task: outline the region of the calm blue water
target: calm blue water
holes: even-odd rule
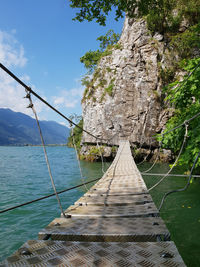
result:
[[[53,192],[44,157],[43,151],[41,147],[0,147],[0,210],[49,194]],[[0,261],[9,255],[25,242],[29,239],[35,239],[39,230],[45,226],[56,217],[60,216],[60,212],[55,196],[32,204],[0,215]],[[74,150],[66,147],[47,147],[47,150],[57,190],[61,190],[82,183]],[[91,180],[102,176],[101,167],[101,163],[90,163],[82,162],[83,173],[87,180]],[[85,191],[85,187],[76,189],[60,195],[60,199],[63,204],[64,209],[75,202]]]
[[[43,151],[41,147],[0,147],[0,210],[46,195],[53,192],[44,157]],[[200,193],[200,184],[199,180],[195,180],[186,192],[171,195],[167,200],[161,212],[161,215],[171,233],[172,238],[175,242],[187,266],[196,267],[200,267]],[[56,217],[60,216],[60,212],[55,196],[35,203],[0,215],[0,261],[9,255],[17,249],[25,242],[29,239],[37,239],[37,233]],[[58,191],[81,183],[79,171],[74,150],[66,147],[48,147],[47,149],[54,179]],[[184,187],[187,178],[173,177],[169,177],[158,187],[152,191],[152,196],[156,204],[158,205],[164,193],[172,189]],[[88,180],[102,176],[101,167],[101,163],[93,163],[81,162],[81,164],[84,175]],[[86,191],[84,187],[59,195],[65,209],[72,204]],[[168,169],[168,164],[157,164],[152,170],[153,173],[165,173]],[[148,187],[154,184],[160,177],[143,176]],[[140,166],[141,171],[148,168],[150,164],[146,163]],[[181,172],[180,169],[175,172]]]

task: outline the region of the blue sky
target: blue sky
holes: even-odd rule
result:
[[[96,38],[104,34],[110,29],[113,29],[120,34],[123,26],[123,20],[116,22],[112,13],[108,19],[107,26],[103,27],[94,22],[79,22],[71,21],[77,11],[69,7],[69,1],[65,0],[0,0],[0,61],[29,85],[38,93],[62,112],[68,116],[73,113],[81,114],[81,106],[80,102],[83,89],[80,82],[81,77],[87,72],[84,68],[79,59],[88,51],[97,49],[99,44]],[[0,107],[9,108],[32,115],[30,110],[26,109],[27,101],[23,99],[24,94],[24,90],[4,73],[0,69]],[[34,98],[35,105],[39,115],[40,119],[53,120],[63,123],[63,120]]]

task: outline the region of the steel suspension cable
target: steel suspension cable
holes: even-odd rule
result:
[[[54,181],[51,170],[50,166],[46,149],[42,132],[39,122],[37,114],[32,101],[30,93],[26,90],[27,95],[25,96],[29,99],[30,105],[27,107],[31,108],[34,114],[37,124],[41,140],[45,157],[46,162],[50,178],[52,186],[58,202],[59,208],[60,206],[61,213],[65,218],[65,214],[62,207],[60,199],[57,193]]]
[[[99,148],[99,144],[98,140],[96,140],[97,142],[97,147],[99,151],[101,159],[101,161],[102,173],[105,174],[104,166],[104,162],[102,152],[100,146]]]
[[[150,112],[149,112],[152,106],[152,105],[151,101],[149,105],[148,104],[148,109],[146,111],[147,116],[146,117],[145,121],[146,121],[144,129],[143,127],[142,135],[140,137],[140,145],[139,149],[141,152],[142,147],[145,142],[143,142],[143,137],[145,137],[145,133],[144,135],[146,128],[146,123],[147,123]],[[147,153],[147,154],[144,158],[143,160],[138,163],[137,162],[137,166],[141,165],[142,163],[146,161],[147,157],[151,154],[151,151],[152,139],[150,143],[150,136],[149,138],[150,147],[149,149],[149,153]],[[133,157],[135,160],[136,155]]]
[[[159,158],[160,152],[162,145],[163,140],[163,136],[162,134],[162,138],[160,142],[159,143],[159,147],[156,158],[154,162],[151,167],[144,171],[142,172],[146,173],[153,169],[153,168],[157,162]]]
[[[188,124],[185,123],[185,133],[181,148],[177,157],[175,161],[169,171],[155,184],[150,188],[148,190],[149,192],[156,187],[169,175],[176,165],[181,155],[186,142],[186,140],[188,136],[187,137],[188,133]]]
[[[186,120],[182,123],[166,132],[165,132],[161,134],[162,138],[163,141],[164,134],[165,135],[183,126],[187,123],[187,124],[191,121],[200,116],[200,112],[199,112],[193,116],[187,120]],[[154,163],[150,168],[145,171],[142,172],[144,173],[149,172],[155,165],[158,159],[158,155],[159,156],[162,144],[162,140],[161,143],[159,147],[159,153],[157,155],[156,159]]]
[[[149,150],[149,154],[148,152],[147,154],[141,162],[137,163],[137,166],[139,166],[146,161],[148,157],[151,153],[152,141],[151,139]],[[149,137],[149,139],[150,139],[150,138]]]
[[[184,191],[189,187],[191,179],[192,179],[192,174],[197,162],[199,157],[200,157],[200,150],[198,154],[196,157],[192,167],[190,173],[187,183],[183,188],[170,191],[166,193],[165,194],[162,199],[161,202],[159,209],[159,211],[160,211],[162,207],[167,196],[173,193],[179,192],[183,192]]]
[[[133,150],[133,157],[134,161],[137,155],[137,152],[136,151],[141,151],[142,147],[144,143],[145,142],[141,142],[143,141],[143,137],[144,136],[140,137],[140,141],[138,141],[138,144],[140,142],[140,144],[137,148],[137,144],[135,148],[134,147]],[[134,150],[135,149],[135,152]]]
[[[141,172],[141,175],[150,176],[163,176],[166,174],[164,173],[145,173]],[[170,173],[172,174],[170,174],[167,176],[174,177],[188,177],[188,175],[180,174]],[[200,178],[200,175],[192,175],[192,177],[196,178]]]
[[[14,206],[0,211],[0,214],[3,213],[13,210],[17,208],[31,204],[36,202],[42,200],[55,196],[55,193],[54,193],[47,195],[30,201]],[[84,186],[84,184],[89,184],[94,182],[100,179],[102,177],[100,177],[84,183],[83,185],[83,183],[76,186],[74,186],[70,188],[65,189],[57,192],[57,194],[61,194],[65,192],[70,191],[77,188]]]
[[[84,179],[81,167],[78,153],[76,144],[74,138],[74,130],[72,126],[71,124],[71,126],[72,140],[75,151],[78,164],[81,178],[81,180],[84,184],[84,186],[87,192],[89,190],[86,185],[84,181]]]
[[[195,115],[190,118],[186,120],[182,123],[171,129],[166,132],[162,133],[163,136],[181,127],[185,125],[185,123],[188,123],[193,120],[199,116],[200,116],[200,112],[196,113]]]

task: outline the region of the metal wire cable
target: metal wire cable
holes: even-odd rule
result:
[[[138,140],[138,144],[140,141],[140,144],[138,148],[136,144],[136,147],[134,149],[136,150],[133,150],[133,154],[134,154],[133,157],[134,161],[137,155],[137,152],[134,151],[141,151],[142,147],[144,143],[143,141],[142,143],[143,137],[142,135],[139,142]],[[133,132],[133,131],[132,130],[132,132]],[[134,152],[135,152],[136,153],[134,153]]]
[[[13,210],[17,208],[31,204],[36,202],[42,200],[55,196],[55,193],[54,193],[47,195],[30,201],[14,206],[0,211],[0,214],[3,213],[7,212],[11,210]],[[70,188],[65,189],[57,192],[57,194],[61,194],[65,192],[70,191],[77,188],[84,186],[84,185],[85,184],[89,184],[94,182],[100,179],[102,177],[100,177],[84,183],[84,184],[80,184],[76,186],[74,186]]]
[[[157,155],[155,160],[151,167],[144,171],[142,172],[146,173],[153,169],[153,168],[157,162],[160,154],[160,152],[162,145],[163,140],[163,136],[162,134],[162,138],[160,142],[159,143],[159,147]]]
[[[199,116],[200,116],[200,112],[197,113],[193,116],[190,118],[186,120],[182,123],[175,127],[171,129],[166,132],[162,133],[163,136],[181,127],[185,125],[185,123],[188,123]]]
[[[187,123],[187,124],[191,121],[199,116],[200,116],[200,112],[199,112],[187,120],[184,121],[184,122],[177,126],[172,129],[171,129],[168,131],[161,134],[162,138],[163,141],[164,134],[165,135],[183,126]],[[149,172],[155,165],[158,159],[162,145],[162,141],[161,140],[161,144],[160,144],[158,153],[156,159],[154,163],[150,168],[145,171],[142,172],[144,173]]]
[[[155,184],[150,188],[148,190],[149,192],[156,187],[169,175],[176,165],[181,155],[186,142],[188,131],[188,124],[185,124],[185,133],[181,148],[177,157],[175,161],[169,171]]]
[[[84,181],[84,179],[81,167],[78,153],[74,138],[74,133],[72,125],[71,126],[72,139],[73,145],[75,149],[76,156],[79,168],[81,179],[84,184],[84,186],[87,192],[89,190],[86,185]]]
[[[141,144],[139,149],[140,151],[144,143],[143,141],[143,137],[145,137],[145,133],[144,135],[146,128],[146,126],[150,112],[148,111],[150,111],[152,107],[152,103],[153,101],[148,105],[148,109],[146,111],[147,116],[146,117],[145,122],[146,120],[145,127],[143,129],[142,134],[140,138],[140,142]],[[151,139],[149,150],[149,152],[144,158],[141,162],[137,163],[137,166],[141,165],[142,163],[146,161],[147,157],[151,154],[151,149],[152,141]],[[136,155],[133,157],[135,160]],[[142,143],[141,141],[142,139]],[[150,141],[150,138],[149,139]]]
[[[146,161],[148,157],[151,153],[152,141],[150,143],[149,152],[144,158],[141,162],[137,163],[137,166],[139,166]]]
[[[121,154],[124,148],[125,144],[126,143],[124,143],[121,149],[120,151],[119,149],[118,159],[116,156],[115,158],[113,170],[111,175],[113,180],[116,170],[120,157]],[[109,166],[112,167],[112,166],[113,165]]]
[[[105,174],[104,166],[104,162],[102,152],[100,146],[99,148],[99,143],[97,139],[97,147],[99,151],[101,159],[101,161],[102,173]]]
[[[62,207],[60,199],[57,193],[54,181],[51,170],[48,158],[47,152],[46,150],[43,136],[39,122],[37,114],[32,101],[30,93],[26,90],[27,96],[26,94],[26,98],[28,98],[30,103],[28,107],[29,108],[31,108],[34,114],[37,124],[41,140],[45,157],[46,162],[49,174],[53,189],[55,193],[58,203],[59,206],[61,211],[61,213],[65,218],[65,214]]]
[[[141,172],[141,175],[150,176],[163,176],[166,174],[164,173],[145,173]],[[188,175],[181,174],[177,174],[173,173],[168,175],[170,177],[188,177]],[[200,178],[200,175],[193,175],[192,177],[196,178]]]
[[[197,162],[199,157],[200,157],[200,150],[198,154],[196,157],[192,167],[190,173],[187,183],[184,188],[173,190],[166,193],[165,194],[162,199],[161,202],[160,206],[159,207],[159,211],[160,211],[162,207],[167,196],[173,193],[179,192],[183,192],[184,191],[189,187],[191,179],[192,179],[192,174]]]

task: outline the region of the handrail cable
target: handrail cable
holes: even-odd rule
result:
[[[140,142],[140,144],[137,148],[137,144],[133,149],[133,158],[135,161],[136,155],[137,157],[137,152],[134,152],[137,151],[141,151],[142,147],[144,143],[143,140],[143,136],[140,135],[140,141],[138,141],[138,144]],[[132,131],[131,134],[133,131],[132,129]],[[135,151],[134,150],[135,148]]]
[[[164,173],[145,173],[141,172],[141,175],[148,176],[163,176],[166,174]],[[178,174],[172,173],[167,176],[172,177],[188,177],[188,175],[184,174]],[[200,175],[194,175],[191,177],[196,178],[200,178]]]
[[[11,210],[13,210],[17,208],[31,204],[35,202],[55,196],[55,193],[53,193],[48,195],[47,195],[24,203],[11,207],[0,211],[0,214],[3,213],[7,212]],[[57,192],[57,194],[61,194],[65,192],[70,191],[77,188],[84,186],[84,184],[88,184],[96,181],[100,179],[101,178],[98,178],[91,180],[87,182],[74,186],[70,188],[65,189]]]
[[[139,166],[146,161],[148,157],[151,153],[152,141],[152,139],[150,143],[149,151],[141,162],[140,162],[135,165]],[[149,139],[150,141],[150,138]]]
[[[85,183],[84,182],[83,174],[82,171],[81,167],[78,153],[76,144],[74,138],[74,130],[72,126],[72,124],[70,125],[71,127],[71,133],[73,145],[75,149],[76,156],[79,168],[81,179],[81,180],[84,184],[84,186],[86,190],[87,192],[88,190],[88,189]]]
[[[140,146],[139,150],[141,150],[144,143],[143,141],[143,137],[145,137],[144,132],[145,134],[146,126],[149,114],[151,113],[149,112],[152,106],[152,104],[153,100],[148,106],[148,110],[147,108],[146,113],[147,115],[145,121],[146,121],[145,126],[143,129],[142,134],[140,140],[142,140],[142,144]],[[149,153],[146,154],[146,156],[144,156],[143,160],[136,164],[138,166],[142,164],[144,162],[145,162],[148,157],[151,153],[152,142],[152,138],[150,143],[150,136],[149,138],[149,142],[150,144],[149,149]],[[136,155],[135,157],[133,157],[135,160]]]
[[[177,157],[171,168],[169,170],[159,181],[150,188],[148,190],[149,192],[157,186],[169,175],[176,165],[181,155],[186,142],[186,140],[188,136],[188,125],[189,124],[185,123],[185,133],[181,148]]]
[[[193,120],[199,116],[200,116],[200,112],[197,113],[193,116],[190,118],[186,120],[182,123],[173,128],[168,131],[161,134],[162,139],[163,139],[164,135],[165,135],[183,126]],[[161,142],[159,146],[159,152],[157,153],[157,157],[154,163],[150,168],[145,171],[142,172],[145,173],[151,170],[155,165],[158,159],[158,155],[159,155],[162,144],[162,140],[161,141]]]
[[[167,196],[173,193],[179,192],[183,192],[184,191],[189,187],[191,179],[192,179],[192,174],[194,169],[199,157],[200,157],[200,150],[196,157],[192,167],[190,173],[187,183],[183,188],[170,191],[166,193],[165,194],[162,199],[161,202],[159,209],[159,211],[160,211],[162,207]]]
[[[159,158],[160,152],[162,145],[163,140],[163,136],[162,134],[162,138],[160,142],[159,143],[159,148],[157,153],[156,158],[154,162],[151,167],[144,171],[142,172],[146,173],[153,169],[153,168],[157,162]]]
[[[58,203],[59,206],[61,211],[61,213],[65,218],[65,214],[63,209],[62,206],[60,199],[57,193],[54,181],[51,170],[46,149],[42,132],[39,122],[37,114],[32,101],[31,95],[25,88],[25,90],[27,94],[25,98],[28,98],[30,103],[28,107],[29,108],[31,108],[34,114],[37,124],[41,140],[45,157],[46,162],[50,178],[52,186],[56,196]]]
[[[185,125],[185,123],[188,123],[199,116],[200,116],[200,112],[197,113],[193,116],[187,120],[186,120],[182,123],[171,129],[166,132],[162,133],[162,137],[163,136],[181,127]]]
[[[100,146],[99,148],[99,144],[98,140],[96,140],[97,142],[97,147],[99,151],[101,159],[101,161],[102,173],[105,174],[104,166],[104,162],[102,152]]]

